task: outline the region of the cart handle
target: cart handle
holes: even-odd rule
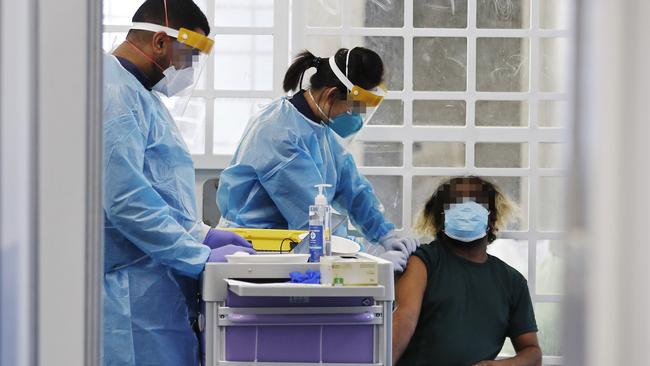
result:
[[[283,324],[287,325],[302,324],[325,324],[348,323],[366,323],[371,322],[374,318],[374,314],[367,312],[354,314],[242,314],[230,313],[227,317],[230,322],[238,324]]]

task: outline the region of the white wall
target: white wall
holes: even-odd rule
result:
[[[606,0],[582,0],[578,9],[580,18],[578,57],[576,65],[578,80],[576,97],[578,113],[575,135],[576,146],[573,170],[574,176],[571,234],[576,240],[569,253],[567,325],[566,337],[567,365],[644,365],[648,363],[650,315],[650,270],[647,261],[650,256],[648,236],[650,197],[648,190],[650,167],[647,159],[650,155],[647,87],[650,83],[650,50],[650,24],[646,19],[650,4],[644,1],[623,0],[614,2]]]
[[[34,229],[35,195],[34,136],[36,115],[33,106],[35,79],[33,71],[34,48],[31,41],[35,38],[34,22],[31,16],[35,7],[35,1],[26,0],[20,1],[0,0],[0,7],[0,365],[14,365],[19,366],[31,364],[35,361],[34,342],[36,325],[34,296],[36,295],[34,266],[36,262],[34,257],[36,250]],[[15,34],[21,34],[21,41],[17,41]]]
[[[2,137],[0,167],[2,172],[0,213],[2,274],[2,335],[0,349],[2,365],[56,365],[77,366],[98,364],[101,255],[100,244],[102,210],[99,205],[101,178],[101,101],[99,93],[101,77],[99,60],[101,15],[98,4],[81,0],[34,0],[20,1],[2,0],[0,75]]]
[[[90,240],[90,234],[98,232],[96,216],[102,211],[100,207],[88,209],[90,203],[97,203],[97,176],[91,178],[88,172],[97,172],[96,167],[102,165],[96,153],[101,145],[96,132],[102,123],[90,112],[97,112],[98,95],[95,89],[89,88],[89,72],[94,69],[97,76],[99,59],[91,57],[91,52],[100,41],[99,26],[101,20],[99,11],[90,13],[98,4],[81,0],[68,0],[58,1],[38,0],[38,104],[38,193],[39,197],[37,230],[39,235],[38,300],[38,363],[45,365],[91,365],[97,358],[86,359],[87,353],[97,349],[85,347],[88,340],[97,340],[97,334],[86,333],[86,312],[97,305],[98,285],[90,286],[88,293],[86,287],[89,280],[98,277],[102,267],[86,268],[89,263],[96,264],[97,243]],[[87,296],[92,292],[96,298],[89,302]],[[93,253],[92,261],[87,260],[87,253]]]

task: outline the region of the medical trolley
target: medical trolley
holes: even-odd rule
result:
[[[289,283],[289,273],[296,271],[319,270],[319,263],[207,263],[202,278],[202,295],[203,304],[202,337],[205,365],[214,366],[254,365],[259,366],[293,365],[350,366],[382,366],[391,364],[392,310],[394,295],[393,269],[390,262],[365,253],[360,253],[356,255],[378,262],[378,284],[374,286],[331,286],[316,284],[301,284]]]

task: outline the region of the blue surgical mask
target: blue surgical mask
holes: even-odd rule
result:
[[[345,112],[333,118],[329,118],[329,127],[338,135],[344,139],[357,133],[363,126],[363,119],[360,114],[351,112]],[[319,111],[323,116],[327,116],[316,101],[312,94],[310,88],[307,91]]]
[[[360,114],[356,113],[346,112],[331,119],[330,122],[329,127],[342,138],[346,138],[358,132],[362,128],[363,124],[363,120]]]
[[[452,204],[449,209],[445,209],[445,215],[444,232],[449,237],[464,242],[471,242],[482,238],[487,235],[488,219],[489,211],[481,205],[473,201],[469,201],[458,204]]]

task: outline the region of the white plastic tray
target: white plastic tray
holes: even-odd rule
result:
[[[373,286],[332,286],[317,284],[287,283],[253,283],[231,279],[225,279],[229,289],[234,293],[240,296],[273,296],[324,297],[348,297],[377,297],[384,296],[385,292],[385,288],[381,285]]]
[[[332,250],[332,254],[351,254],[358,253],[361,248],[359,244],[349,239],[339,236],[333,235],[331,240]],[[307,233],[298,235],[301,240],[305,238],[309,234]]]
[[[332,244],[332,254],[352,254],[360,252],[360,245],[353,241],[343,237],[336,236],[332,236],[331,242]]]
[[[253,264],[266,263],[306,263],[310,255],[306,254],[261,254],[249,255],[233,254],[231,255],[227,255],[225,256],[229,264],[230,263]]]

